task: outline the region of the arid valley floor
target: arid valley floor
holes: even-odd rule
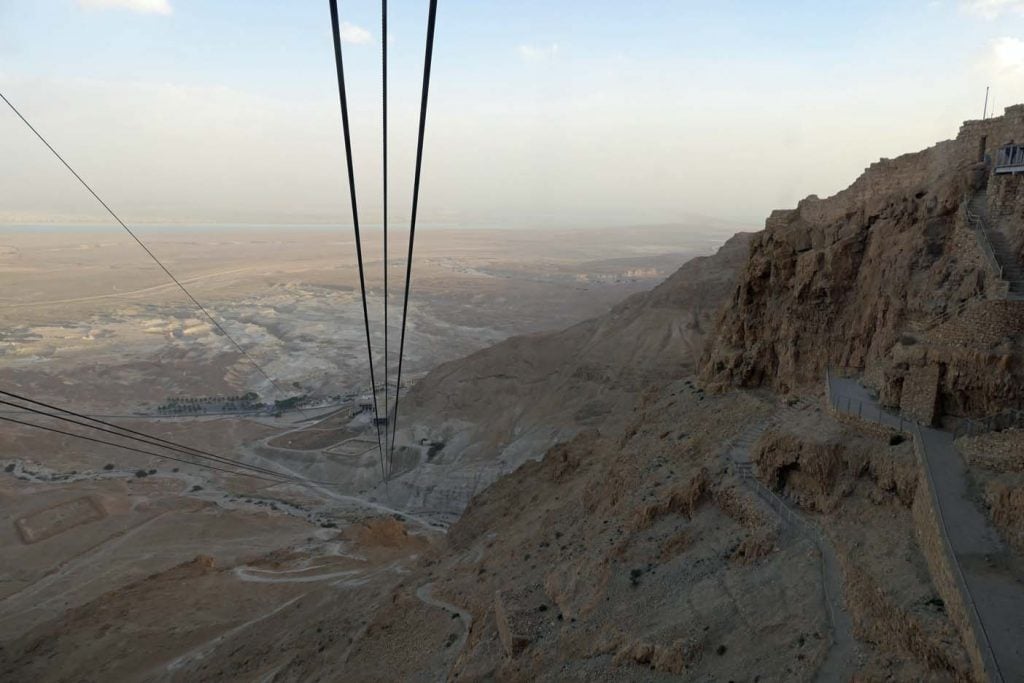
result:
[[[179,591],[154,600],[150,623],[117,637],[123,654],[59,655],[65,664],[46,669],[43,680],[75,679],[88,667],[97,680],[190,677],[188,663],[202,660],[225,635],[247,621],[259,621],[325,581],[349,591],[348,620],[357,625],[372,616],[371,595],[400,577],[419,552],[439,536],[471,492],[460,489],[448,505],[413,514],[378,487],[377,454],[367,414],[353,416],[369,385],[352,239],[331,229],[141,229],[140,234],[167,265],[289,395],[310,395],[305,413],[194,416],[160,411],[176,399],[258,394],[261,402],[281,398],[126,235],[111,229],[5,229],[0,255],[0,388],[207,450],[333,483],[306,488],[229,475],[7,423],[0,426],[0,546],[0,660],[16,655],[7,643],[38,628],[66,643],[52,628],[86,633],[72,623],[88,605],[105,604],[140,581],[191,561],[235,569],[223,595],[235,595],[218,609],[184,608]],[[603,312],[629,294],[648,289],[692,256],[709,253],[722,234],[675,226],[587,232],[586,240],[572,231],[425,230],[418,243],[407,345],[406,384],[413,385],[425,371],[514,335],[561,328]],[[383,358],[381,252],[367,244],[367,273],[378,361]],[[391,355],[395,361],[404,259],[392,260]],[[205,613],[192,625],[164,628],[188,613]],[[27,669],[0,675],[4,680],[25,680]],[[289,563],[305,546],[310,551],[299,567]],[[26,414],[2,405],[0,417]],[[394,513],[409,527],[388,527]],[[310,431],[303,426],[321,416],[329,416]],[[405,240],[396,240],[393,253],[404,254]]]

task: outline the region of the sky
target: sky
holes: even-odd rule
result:
[[[997,109],[1024,100],[1024,0],[701,1],[673,0],[440,0],[419,215],[425,224],[473,227],[622,226],[690,221],[697,215],[758,227],[772,209],[790,207],[807,194],[827,196],[849,185],[870,163],[954,137],[962,120],[981,117],[986,85]],[[345,224],[351,222],[327,0],[0,0],[0,89],[128,223]],[[0,103],[0,223],[107,222],[101,209],[15,116]],[[371,224],[381,217],[380,2],[340,0],[361,218]],[[428,1],[403,0],[389,3],[391,215],[397,222],[408,218]]]

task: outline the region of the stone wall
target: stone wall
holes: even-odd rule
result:
[[[519,654],[533,641],[545,621],[539,613],[536,606],[546,603],[547,599],[541,586],[535,584],[518,588],[495,591],[493,607],[496,625],[502,647],[507,657],[513,657]]]
[[[1024,104],[1018,104],[1005,108],[1003,115],[981,120],[970,120],[963,123],[957,135],[958,155],[962,158],[974,162],[978,161],[979,144],[984,137],[984,152],[990,159],[995,160],[997,152],[1003,145],[1012,141],[1020,142],[1024,140]]]
[[[1024,188],[1022,175],[996,175],[992,174],[987,177],[987,194],[989,213],[993,223],[997,227],[1006,235],[1019,260],[1024,261]],[[1015,105],[1006,109],[1004,116],[981,121],[973,121],[965,123],[958,138],[963,137],[965,145],[972,139],[977,140],[982,135],[986,136],[986,152],[995,160],[998,148],[1011,141],[1021,143],[1024,139],[1021,133],[1021,126],[1024,121],[1024,105]]]
[[[920,333],[914,332],[902,336],[889,351],[887,362],[869,366],[862,374],[867,383],[878,387],[882,404],[928,424],[941,417],[982,418],[1011,409],[1024,409],[1024,301],[980,300],[948,315],[945,320]],[[939,369],[936,395],[932,397],[934,367]]]
[[[987,191],[990,216],[995,219],[1007,216],[1019,216],[1024,210],[1024,197],[1021,192],[1024,187],[1024,175],[1002,175],[989,178]]]
[[[973,436],[962,436],[956,440],[957,449],[964,455],[970,465],[996,473],[1024,473],[1024,429],[1011,428],[998,432],[992,431]]]
[[[943,600],[948,614],[960,632],[963,643],[971,658],[974,669],[974,676],[977,681],[999,680],[988,673],[996,671],[994,658],[989,647],[955,557],[947,539],[933,490],[922,465],[922,483],[918,487],[913,509],[916,536],[927,562],[932,581]],[[915,447],[923,461],[919,439],[915,439]]]
[[[916,488],[912,510],[916,536],[926,560],[932,581],[943,600],[948,614],[960,633],[961,639],[971,659],[974,679],[979,682],[1000,680],[992,674],[997,671],[994,657],[972,601],[971,596],[948,538],[921,439],[908,424],[907,431],[912,433],[920,481]],[[830,405],[831,413],[841,421],[874,434],[880,434],[881,426],[844,413]]]
[[[971,298],[981,298],[1004,299],[1009,287],[1001,278],[992,261],[982,246],[983,237],[969,225],[962,213],[958,218],[955,231],[950,242],[949,253],[955,253],[962,266],[970,267],[978,272],[978,279],[974,284],[972,292],[969,287],[958,293],[957,299],[961,301]]]
[[[1024,301],[1004,300],[991,300],[981,302],[967,308],[961,313],[929,331],[925,338],[928,343],[939,345],[953,345],[971,349],[993,349],[1002,344],[1019,345],[1024,331]]]
[[[985,417],[1012,408],[1024,408],[1024,301],[991,300],[979,302],[926,333],[918,351],[922,362],[941,365],[946,369],[939,380],[940,413],[959,417]]]
[[[943,367],[936,363],[929,363],[923,366],[909,368],[903,380],[900,407],[902,414],[925,425],[933,425],[936,420],[939,401],[939,385]]]
[[[994,225],[1005,234],[1020,263],[1024,263],[1024,175],[1001,175],[989,177],[988,186],[988,196],[990,216]]]

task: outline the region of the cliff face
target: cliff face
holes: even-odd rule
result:
[[[889,404],[903,404],[903,386],[912,387],[923,376],[933,415],[922,415],[927,421],[940,414],[983,414],[1020,399],[1020,386],[992,373],[993,363],[1019,378],[1022,358],[1019,336],[999,321],[983,344],[952,342],[938,329],[944,324],[1006,295],[1006,284],[997,275],[965,215],[965,201],[982,209],[991,206],[994,228],[1006,230],[1008,240],[1017,240],[1024,203],[1008,199],[1004,176],[990,176],[978,159],[994,156],[1001,143],[1024,137],[1024,107],[1008,109],[1007,117],[965,124],[957,138],[918,152],[874,164],[847,189],[825,200],[810,196],[793,209],[772,212],[765,229],[751,241],[750,257],[722,313],[713,339],[708,343],[701,367],[702,379],[712,386],[768,386],[783,392],[822,380],[826,366],[857,372],[880,388]],[[1018,302],[998,302],[1023,314]]]

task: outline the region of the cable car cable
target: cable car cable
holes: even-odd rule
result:
[[[385,479],[383,443],[381,437],[379,413],[368,311],[363,258],[353,164],[347,99],[344,73],[337,0],[329,0],[338,87],[349,188],[353,220],[361,295],[374,410],[374,423],[377,431],[382,479]]]
[[[288,395],[223,327],[146,245],[74,169],[53,147],[7,98],[1,91],[0,96],[8,106],[36,136],[115,220],[138,244],[191,301],[233,345],[249,363],[253,365],[257,370],[274,388],[285,399]],[[299,412],[305,416],[305,412],[298,408]]]
[[[394,421],[391,432],[391,441],[389,449],[389,456],[392,460],[398,423],[398,413],[404,354],[409,297],[420,184],[428,98],[435,30],[437,4],[437,0],[430,0],[424,64],[418,136],[413,189],[412,210],[411,214],[402,318],[395,398]]]

